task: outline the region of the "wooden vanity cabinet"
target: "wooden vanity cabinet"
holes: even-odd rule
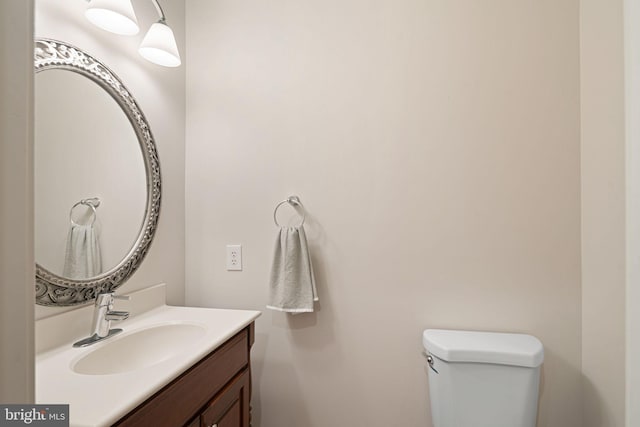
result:
[[[250,372],[250,349],[254,341],[254,323],[246,327],[162,389],[113,425],[120,427],[162,426],[169,427],[250,427],[250,418],[251,377]]]

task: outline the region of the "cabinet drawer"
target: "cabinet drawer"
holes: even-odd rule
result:
[[[185,421],[193,418],[204,405],[214,396],[220,392],[227,382],[248,366],[250,345],[248,327],[240,332],[220,347],[211,353],[175,380],[139,406],[114,425],[138,427],[147,425],[157,427],[165,426],[170,427],[184,425]]]

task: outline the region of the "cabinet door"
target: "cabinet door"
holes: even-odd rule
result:
[[[202,425],[205,427],[250,427],[250,412],[249,408],[250,390],[250,371],[246,369],[231,382],[213,399],[208,407],[202,414]]]

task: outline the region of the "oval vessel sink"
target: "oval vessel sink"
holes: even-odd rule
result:
[[[200,339],[206,331],[204,327],[196,324],[184,323],[172,323],[153,326],[130,333],[105,341],[99,347],[78,359],[71,367],[75,373],[87,375],[105,375],[123,373],[147,367],[164,361],[184,351],[184,347]]]

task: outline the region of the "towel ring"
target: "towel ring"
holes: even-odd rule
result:
[[[277,227],[282,227],[277,220],[277,211],[283,204],[287,203],[295,208],[296,207],[300,207],[302,210],[301,221],[298,227],[300,227],[304,224],[306,217],[305,210],[304,212],[304,207],[297,196],[293,195],[295,196],[291,196],[277,204],[274,210],[273,216],[274,222]]]
[[[73,211],[77,206],[82,205],[89,207],[92,211],[92,215],[90,224],[84,224],[86,225],[93,226],[97,218],[97,213],[96,209],[100,204],[99,198],[90,198],[88,199],[83,199],[73,205],[69,213],[69,218],[71,225],[78,226],[83,225],[76,223],[73,219]]]

